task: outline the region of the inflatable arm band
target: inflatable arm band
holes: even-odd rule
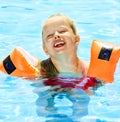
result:
[[[1,62],[0,63],[0,70],[5,73],[10,75],[13,76],[28,78],[35,78],[39,73],[38,69],[35,68],[36,64],[37,66],[38,60],[37,58],[36,60],[36,58],[32,56],[22,48],[21,47],[17,47]]]
[[[114,74],[116,66],[117,63],[120,56],[120,47],[111,43],[107,42],[100,41],[96,40],[95,39],[92,43],[91,50],[91,56],[90,63],[88,71],[88,74],[86,75],[90,76],[95,77],[106,82],[112,83],[114,80]]]
[[[95,40],[94,40],[91,47],[91,56],[90,63],[87,75],[91,77],[95,77],[106,82],[112,83],[114,79],[114,74],[116,66],[117,63],[120,56],[120,47],[111,43]],[[1,62],[0,63],[0,70],[3,72],[12,76],[22,77],[29,78],[34,78],[39,75],[39,72],[37,68],[35,68],[39,60],[32,56],[22,48],[18,47],[11,52],[9,56],[8,56]]]

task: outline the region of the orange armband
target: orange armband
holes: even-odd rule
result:
[[[117,63],[120,56],[120,46],[118,46],[108,42],[98,41],[99,40],[94,40],[91,47],[91,56],[90,63],[88,71],[88,74],[86,75],[90,76],[95,77],[106,82],[112,83],[114,79],[114,74],[116,66]]]
[[[28,78],[32,78],[36,77],[39,73],[38,69],[36,68],[35,67],[36,63],[37,65],[38,59],[36,59],[36,58],[32,56],[22,48],[21,47],[17,47],[1,62],[0,63],[0,70],[5,73],[10,75],[13,76]]]

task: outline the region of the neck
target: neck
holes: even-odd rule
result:
[[[52,56],[51,59],[52,61],[55,66],[59,72],[78,72],[79,62],[79,60],[77,56],[75,55],[68,55],[70,56],[66,55],[68,56],[64,55],[58,55],[60,56],[53,58]]]

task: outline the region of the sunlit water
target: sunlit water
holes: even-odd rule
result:
[[[92,0],[93,1],[85,0],[84,1],[78,0],[75,1],[71,0],[66,0],[62,1],[54,0],[55,1],[47,0],[4,0],[0,0],[0,61],[11,52],[16,46],[20,46],[26,49],[30,53],[35,56],[44,59],[48,57],[45,54],[42,49],[41,32],[41,27],[44,20],[49,16],[55,13],[63,13],[71,17],[75,22],[77,26],[78,32],[80,34],[81,40],[78,50],[78,55],[89,62],[90,54],[90,50],[91,44],[93,39],[108,41],[112,42],[120,46],[120,0],[102,0],[98,1]],[[99,88],[95,91],[95,95],[91,96],[87,95],[84,91],[80,90],[72,90],[72,92],[68,92],[64,91],[59,93],[53,93],[56,92],[49,87],[44,85],[39,81],[39,83],[32,82],[18,78],[8,76],[0,72],[0,122],[119,122],[120,120],[120,64],[118,64],[116,70],[114,83],[105,85],[105,86]]]

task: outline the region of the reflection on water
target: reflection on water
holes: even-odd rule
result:
[[[42,116],[46,117],[47,121],[45,122],[53,122],[53,120],[58,122],[59,120],[60,122],[65,121],[65,122],[67,121],[71,122],[79,120],[82,117],[87,115],[88,113],[88,106],[90,98],[89,97],[82,89],[70,89],[62,88],[56,91],[56,87],[48,86],[44,86],[44,84],[42,88],[42,83],[33,83],[35,84],[31,84],[35,87],[34,92],[38,95],[38,99],[36,99],[36,107],[37,105],[36,111],[38,116]]]

